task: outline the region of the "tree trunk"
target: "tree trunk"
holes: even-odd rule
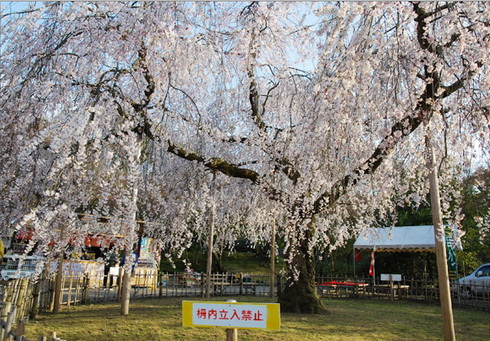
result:
[[[288,277],[285,289],[281,293],[278,300],[281,306],[281,311],[286,312],[310,314],[318,314],[326,312],[326,308],[323,304],[318,295],[316,289],[315,281],[316,279],[314,254],[311,251],[308,243],[313,233],[315,224],[313,219],[307,231],[305,236],[298,238],[299,244],[292,257],[292,264],[290,264]],[[299,271],[299,275],[296,281],[293,275],[293,271]]]

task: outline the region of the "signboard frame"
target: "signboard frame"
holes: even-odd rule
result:
[[[276,330],[280,329],[280,304],[274,303],[227,302],[205,301],[182,301],[182,325],[185,327],[221,327],[227,329],[263,329]]]

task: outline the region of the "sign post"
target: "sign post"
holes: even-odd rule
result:
[[[394,301],[395,297],[394,284],[393,282],[395,281],[400,282],[401,280],[401,274],[381,274],[380,278],[382,282],[383,281],[389,281],[390,283],[390,300],[393,301]]]
[[[231,329],[226,329],[226,341],[238,341],[238,330],[235,328]],[[235,300],[227,300],[227,302],[234,303],[238,302]]]
[[[221,302],[199,301],[182,301],[182,322],[183,326],[203,327],[221,327],[226,328],[227,340],[237,341],[237,329],[263,329],[278,330],[280,327],[280,305],[277,303],[255,303]]]
[[[238,341],[238,333],[237,329],[226,329],[226,341]]]

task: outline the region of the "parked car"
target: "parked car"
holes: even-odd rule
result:
[[[458,279],[455,283],[457,287],[458,293],[466,297],[471,297],[477,295],[483,295],[487,296],[490,295],[490,263],[487,263],[480,266],[468,276]]]

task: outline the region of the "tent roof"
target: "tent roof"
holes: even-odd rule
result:
[[[368,228],[360,234],[354,244],[354,249],[372,249],[375,251],[399,251],[435,251],[434,231],[433,226],[404,226],[400,227]]]

